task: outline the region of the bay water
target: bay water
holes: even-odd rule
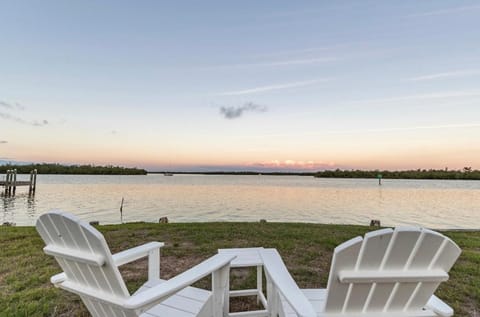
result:
[[[12,222],[18,225],[33,225],[40,214],[52,210],[64,210],[72,213],[87,221],[98,221],[102,224],[120,223],[120,206],[123,197],[123,222],[141,221],[156,222],[165,215],[172,222],[249,221],[302,222],[368,225],[371,219],[379,219],[384,226],[416,225],[439,229],[451,228],[466,229],[480,229],[480,181],[446,180],[383,180],[380,187],[376,179],[335,179],[304,176],[232,175],[183,175],[165,176],[161,174],[151,174],[143,176],[69,175],[38,175],[36,195],[28,197],[28,187],[18,187],[16,197],[0,196],[0,222]],[[27,179],[28,175],[18,175],[19,180]]]

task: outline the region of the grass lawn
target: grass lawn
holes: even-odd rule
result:
[[[151,241],[162,241],[167,244],[161,251],[161,277],[167,279],[178,274],[216,253],[219,248],[263,246],[277,248],[282,256],[293,277],[302,288],[322,287],[326,286],[333,249],[340,243],[369,231],[369,227],[357,226],[285,223],[177,223],[165,224],[133,223],[131,224],[99,226],[98,228],[104,235],[113,253]],[[78,297],[51,286],[48,279],[61,270],[52,257],[44,255],[42,251],[44,244],[33,227],[0,227],[0,316],[89,316]],[[454,308],[456,312],[455,316],[476,316],[480,311],[480,232],[446,232],[464,251],[450,273],[450,280],[441,284],[436,294]],[[146,260],[141,260],[121,267],[121,271],[131,292],[139,287],[146,279]],[[233,288],[243,288],[254,285],[255,274],[245,271],[236,271],[233,275]],[[234,308],[247,305],[247,302],[234,303]],[[208,287],[208,280],[200,282],[200,287]]]

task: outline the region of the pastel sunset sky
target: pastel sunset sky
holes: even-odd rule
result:
[[[387,169],[480,167],[480,2],[474,0],[328,1],[71,1],[1,1],[0,6],[0,161],[110,164],[141,167],[151,170],[316,170],[340,168]]]

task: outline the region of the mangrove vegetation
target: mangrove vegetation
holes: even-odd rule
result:
[[[66,165],[46,163],[40,164],[14,165],[9,164],[0,166],[0,173],[4,173],[8,170],[16,169],[19,174],[29,173],[36,168],[38,174],[73,174],[77,175],[81,174],[100,175],[146,175],[147,171],[143,169],[131,168],[109,165],[105,166],[87,165]]]
[[[321,171],[315,173],[314,177],[333,178],[374,178],[397,179],[442,179],[449,180],[447,179],[460,180],[458,179],[467,180],[480,180],[480,170],[474,170],[470,167],[466,167],[461,170],[449,170],[448,168],[442,169],[428,169],[406,170],[402,171],[374,170],[367,171],[363,170],[339,170],[341,169]]]

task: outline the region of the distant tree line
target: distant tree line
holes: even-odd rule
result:
[[[17,169],[17,173],[30,173],[31,170],[37,169],[38,174],[81,174],[104,175],[146,175],[147,171],[143,169],[122,167],[110,165],[105,166],[87,165],[67,165],[43,163],[41,164],[13,165],[9,164],[0,166],[0,173],[4,173],[8,170]]]
[[[258,175],[281,176],[314,176],[316,172],[269,172],[247,171],[215,171],[193,172],[180,172],[172,171],[174,172],[162,171],[156,171],[154,172],[149,172],[149,174],[161,174],[165,173],[182,174],[205,175],[231,175],[242,176]]]
[[[448,168],[442,169],[421,169],[400,171],[376,170],[367,171],[363,170],[339,170],[341,169],[321,171],[315,173],[314,177],[335,178],[377,178],[380,174],[382,178],[389,179],[453,179],[476,180],[480,180],[480,170],[474,170],[470,167],[465,167],[460,170],[449,170]]]

